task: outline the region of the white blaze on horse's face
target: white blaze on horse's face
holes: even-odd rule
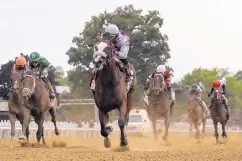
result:
[[[95,50],[94,49],[93,60],[94,58],[93,62],[96,63],[100,61],[98,60],[102,57],[106,58],[108,56],[103,52],[104,50],[108,45],[108,44],[104,42],[99,42],[101,43],[96,44],[94,48]],[[97,49],[98,50],[95,49],[96,47]]]

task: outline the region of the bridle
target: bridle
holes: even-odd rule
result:
[[[110,63],[112,59],[114,59],[118,60],[117,56],[115,54],[115,49],[113,43],[110,42],[110,40],[108,41],[101,41],[97,43],[94,47],[93,62],[94,64],[99,63],[100,63],[100,59],[104,59],[104,61],[101,61],[101,63],[99,67],[95,67],[93,71],[94,72],[99,71],[103,69],[104,65],[106,65]],[[107,55],[104,51],[108,46],[110,49],[111,50],[109,55]],[[101,49],[103,50],[96,49],[98,45],[103,48]]]
[[[31,96],[34,92],[36,86],[36,82],[35,78],[31,75],[25,75],[23,79],[24,80],[27,78],[29,78],[33,80],[33,84],[31,89],[26,87],[23,88],[23,91],[25,91]]]

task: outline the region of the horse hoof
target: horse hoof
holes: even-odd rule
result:
[[[123,147],[128,146],[128,142],[127,139],[123,139],[122,141],[121,139],[120,146]]]
[[[165,136],[164,135],[162,139],[164,140],[162,141],[167,141],[167,137]]]
[[[20,135],[19,138],[19,140],[26,140],[26,136],[22,135]]]
[[[55,130],[55,134],[58,135],[60,134],[59,130]]]
[[[107,137],[105,138],[104,139],[104,145],[106,148],[110,148],[111,147],[111,143],[109,138]]]

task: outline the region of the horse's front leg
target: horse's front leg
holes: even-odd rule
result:
[[[16,119],[16,115],[10,112],[8,114],[11,125],[11,137],[12,141],[15,135],[15,127]]]
[[[154,140],[158,140],[157,133],[156,122],[156,118],[152,117],[152,121],[151,119],[152,123],[152,126],[153,130]]]
[[[29,125],[26,129],[26,134],[27,142],[29,142],[29,136],[30,132],[29,129]]]
[[[133,100],[134,98],[132,89],[131,89],[128,94],[127,99],[127,108],[125,116],[125,124],[127,127],[129,120],[129,115],[130,111],[132,108],[133,104]]]
[[[200,121],[196,121],[195,123],[196,133],[196,138],[198,143],[202,142],[201,141],[201,132],[203,123],[201,119]]]
[[[215,131],[216,143],[218,143],[219,135],[218,130],[218,126],[217,128],[218,122],[217,121],[213,121]]]
[[[164,121],[165,125],[165,130],[163,138],[164,141],[167,141],[168,134],[168,130],[170,125],[171,118],[170,117],[170,111],[168,111],[166,115],[165,122]]]
[[[23,119],[22,130],[21,134],[19,138],[21,140],[26,140],[26,132],[29,125],[29,123],[31,118],[31,114],[30,109],[23,107],[22,111],[23,109]]]
[[[128,144],[128,142],[126,138],[124,130],[125,124],[125,115],[127,111],[126,101],[125,103],[124,101],[120,109],[119,110],[119,115],[118,126],[119,124],[121,138],[120,139],[120,146],[127,146]]]
[[[111,147],[111,143],[108,136],[109,136],[109,135],[112,131],[113,130],[112,127],[108,127],[110,126],[106,127],[106,126],[109,120],[109,117],[107,113],[103,113],[100,109],[99,112],[99,119],[101,127],[101,134],[104,138],[104,145],[106,148],[110,148]]]
[[[43,144],[45,144],[44,133],[43,135],[44,128],[43,130],[44,116],[44,112],[39,112],[41,113],[36,116],[35,117],[35,121],[38,126],[38,129],[36,133],[36,136],[38,144],[40,143],[41,138],[42,136]]]

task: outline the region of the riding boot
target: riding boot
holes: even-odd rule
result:
[[[42,77],[42,79],[46,84],[48,88],[50,93],[49,97],[51,98],[49,99],[54,99],[55,97],[55,93],[50,82],[49,81],[46,77]]]

